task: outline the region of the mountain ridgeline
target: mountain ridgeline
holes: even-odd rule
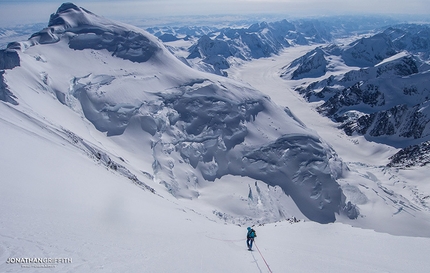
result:
[[[337,17],[337,18],[313,19],[256,23],[246,27],[235,28],[185,27],[169,27],[149,28],[150,32],[167,42],[181,39],[190,41],[191,45],[187,50],[189,56],[183,62],[197,69],[221,75],[228,76],[228,69],[238,62],[280,54],[283,49],[297,45],[315,45],[322,44],[284,67],[279,75],[286,80],[296,82],[295,90],[311,102],[320,101],[317,111],[339,123],[339,127],[348,135],[361,134],[375,141],[392,145],[398,148],[405,148],[411,145],[420,145],[430,140],[429,88],[430,28],[427,24],[398,24],[398,21],[381,18]],[[416,158],[416,165],[409,162],[408,166],[429,164],[425,156]],[[344,44],[340,41],[352,34],[358,35],[354,41]]]
[[[394,23],[392,19],[373,17],[331,17],[318,19],[283,20],[272,22],[262,22],[254,23],[246,27],[230,27],[224,28],[206,27],[191,27],[187,26],[177,27],[170,26],[162,27],[151,27],[146,30],[158,37],[164,42],[183,40],[191,42],[191,46],[187,49],[188,55],[184,61],[189,65],[201,70],[221,75],[228,76],[227,69],[238,60],[244,61],[254,59],[268,57],[278,54],[284,49],[292,46],[303,45],[322,44],[331,42],[337,37],[341,37],[355,33],[363,33],[384,26],[389,22]]]
[[[311,102],[320,101],[321,103],[317,108],[318,112],[335,120],[348,135],[358,134],[366,136],[377,142],[388,143],[395,143],[396,147],[405,148],[401,153],[422,148],[421,154],[427,154],[427,146],[420,144],[430,140],[430,91],[428,87],[430,82],[430,69],[429,56],[430,50],[429,25],[395,25],[372,36],[362,38],[347,45],[331,45],[317,48],[284,67],[281,76],[287,80],[300,80],[305,83],[298,84],[295,90]],[[421,166],[429,163],[427,156],[415,157],[415,164],[408,162],[407,166]],[[349,71],[342,73],[334,72],[340,66],[344,66]],[[415,149],[407,148],[411,144],[418,145]],[[388,164],[399,166],[399,161]]]
[[[170,193],[179,198],[196,199],[208,181],[214,181],[227,175],[247,177],[264,182],[268,189],[267,193],[259,189],[248,197],[270,194],[281,188],[282,195],[291,197],[297,207],[308,219],[322,223],[334,222],[338,213],[354,219],[359,215],[358,209],[346,199],[337,181],[347,170],[333,149],[320,138],[314,131],[307,128],[287,109],[283,109],[261,93],[247,85],[228,78],[195,70],[189,67],[172,55],[156,37],[141,29],[100,17],[71,3],[65,3],[52,15],[46,28],[32,35],[28,40],[9,44],[8,48],[1,52],[3,66],[0,99],[20,111],[38,114],[38,105],[31,99],[35,92],[47,100],[55,99],[66,107],[61,108],[64,113],[78,115],[108,137],[119,143],[136,143],[127,149],[142,160],[151,160],[150,167],[131,165],[125,156],[119,157],[121,164],[113,164],[108,151],[88,145],[91,141],[74,133],[66,118],[60,124],[50,123],[49,115],[43,118],[41,122],[63,134],[74,135],[76,149],[84,150],[93,157],[103,161],[103,166],[118,170],[137,181],[131,170],[143,168],[142,172],[154,183],[162,184]],[[224,37],[238,36],[250,51],[234,52],[238,56],[253,58],[267,56],[274,47],[289,46],[287,39],[268,33],[270,43],[260,44],[256,35],[247,35],[247,31],[267,28],[268,24],[257,24],[242,32],[226,30],[220,35]],[[250,211],[256,211],[249,221],[256,222],[276,221],[288,217],[288,210],[273,196],[250,204]],[[219,52],[202,46],[201,42],[189,53],[207,59],[206,52]],[[293,28],[286,20],[278,24],[287,26],[285,35]],[[211,42],[207,36],[202,36],[201,41]],[[228,45],[220,43],[221,48],[228,49]],[[233,219],[243,215],[232,215]]]

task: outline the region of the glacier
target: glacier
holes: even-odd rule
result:
[[[205,181],[215,181],[226,175],[248,177],[262,181],[272,187],[279,186],[287,196],[292,198],[302,213],[309,219],[322,223],[334,222],[337,214],[345,214],[355,219],[359,211],[350,203],[346,204],[346,199],[336,179],[340,178],[346,170],[336,153],[313,131],[307,128],[292,114],[278,106],[269,98],[248,85],[226,78],[193,70],[174,57],[157,38],[140,29],[100,17],[71,3],[65,3],[51,16],[48,27],[32,35],[29,40],[10,44],[7,50],[18,53],[21,62],[19,66],[5,72],[4,76],[10,90],[20,105],[26,105],[25,98],[19,95],[23,77],[28,78],[28,88],[37,92],[46,92],[92,123],[95,128],[120,142],[139,139],[146,145],[140,157],[147,157],[149,152],[152,158],[152,170],[147,170],[155,182],[164,185],[169,192],[179,198],[199,198],[199,187],[203,187]],[[286,215],[273,208],[271,215],[256,215],[257,218],[274,220]],[[67,121],[62,121],[62,126],[66,126]]]

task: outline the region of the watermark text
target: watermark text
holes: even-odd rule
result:
[[[17,257],[11,257],[7,259],[6,264],[17,264],[21,265],[22,268],[54,268],[59,264],[71,264],[72,262],[72,258],[39,258],[31,257],[33,258]]]

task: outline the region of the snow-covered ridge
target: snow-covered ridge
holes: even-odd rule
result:
[[[281,77],[290,77],[295,80],[303,78],[307,78],[318,77],[325,75],[327,68],[328,63],[325,57],[324,58],[325,52],[319,47],[307,53],[303,56],[298,59],[294,60],[288,67],[283,68],[284,72],[281,73]],[[292,71],[291,76],[287,75]]]
[[[125,146],[121,153],[131,153],[142,161],[150,161],[145,172],[150,174],[153,183],[164,185],[168,191],[176,197],[198,199],[207,181],[215,181],[227,175],[234,175],[256,179],[272,187],[278,187],[293,200],[305,217],[323,223],[335,221],[336,215],[345,213],[352,218],[357,217],[358,212],[352,204],[348,203],[336,181],[345,170],[341,161],[331,147],[322,141],[318,135],[304,126],[290,111],[285,111],[261,93],[247,85],[230,79],[196,71],[182,63],[169,52],[159,40],[142,30],[102,18],[71,3],[65,3],[51,17],[48,27],[32,36],[28,41],[11,44],[8,49],[19,54],[21,62],[19,66],[4,73],[4,80],[10,93],[9,97],[16,96],[17,109],[40,109],[28,97],[35,91],[55,99],[92,123],[95,128]],[[257,210],[252,219],[263,221],[275,221],[290,216],[291,208],[270,199],[250,204],[252,210],[262,205],[267,210]],[[46,118],[55,120],[69,131],[67,121],[61,119],[61,115],[49,114]],[[243,216],[227,211],[234,218]],[[123,166],[129,170],[139,166]]]
[[[36,43],[41,44],[55,43],[59,41],[61,36],[66,36],[69,40],[69,48],[81,50],[86,48],[99,49],[106,49],[116,56],[136,62],[146,62],[158,49],[158,42],[146,35],[146,32],[137,28],[129,27],[115,23],[107,19],[98,16],[90,12],[71,3],[66,3],[61,6],[54,15],[52,14],[47,28],[37,33],[33,34],[30,40],[32,44]]]
[[[430,136],[430,117],[426,109],[430,96],[428,88],[429,78],[429,67],[428,60],[429,50],[426,44],[428,25],[402,25],[397,27],[391,27],[382,32],[367,38],[363,38],[346,45],[332,45],[317,48],[283,68],[280,76],[286,79],[304,79],[303,83],[297,86],[296,90],[311,102],[317,101],[321,102],[317,108],[320,113],[327,116],[340,123],[339,127],[343,129],[348,135],[361,134],[370,137],[378,142],[389,143],[402,148],[428,140]],[[318,80],[312,82],[312,77]]]
[[[281,50],[295,44],[305,44],[328,41],[332,38],[330,32],[326,30],[324,25],[322,26],[316,21],[305,21],[294,24],[286,20],[275,22],[266,22],[256,23],[246,28],[226,28],[208,33],[199,38],[197,42],[188,49],[189,53],[187,57],[190,64],[200,69],[225,76],[227,75],[224,70],[229,68],[232,63],[235,63],[235,58],[241,60],[248,60],[268,57],[274,54],[278,54]]]
[[[283,20],[271,22],[261,22],[251,23],[247,26],[236,26],[220,28],[212,27],[180,26],[152,27],[147,30],[168,44],[174,54],[190,66],[200,70],[221,75],[227,76],[226,70],[230,67],[242,62],[276,55],[288,47],[300,45],[323,44],[331,42],[336,38],[343,37],[352,33],[365,33],[379,27],[384,26],[389,22],[396,23],[398,21],[387,18],[378,18],[354,16],[352,17],[330,17],[315,19]]]

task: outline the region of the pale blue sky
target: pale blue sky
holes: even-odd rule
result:
[[[127,17],[150,17],[176,15],[195,15],[228,14],[269,13],[284,14],[289,17],[304,16],[331,15],[362,13],[381,14],[430,14],[430,0],[127,0],[123,1],[105,0],[85,0],[72,2],[102,16],[115,19]],[[0,0],[0,25],[22,23],[45,22],[49,21],[49,15],[55,11],[65,1],[49,0],[34,1],[22,0]]]

